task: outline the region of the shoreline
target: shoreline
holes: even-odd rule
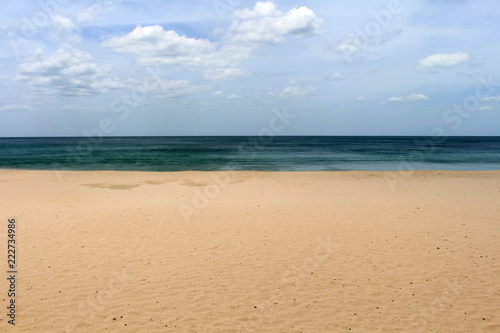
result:
[[[458,172],[500,172],[500,169],[484,170],[461,170],[453,169],[455,170],[441,169],[426,169],[404,170],[308,170],[304,171],[300,170],[244,170],[192,170],[166,171],[155,171],[133,170],[112,170],[108,169],[102,170],[86,170],[40,169],[22,169],[0,168],[0,172],[6,171],[11,172],[19,171],[22,172],[62,172],[67,173],[76,172],[74,173],[83,172],[107,172],[111,173],[116,172],[152,173],[164,174],[173,173],[180,173],[197,172],[201,173],[222,172],[230,172],[239,173],[246,172],[253,173],[251,172],[260,173],[347,173],[351,172],[370,173],[392,173],[437,172],[445,172],[449,173]]]

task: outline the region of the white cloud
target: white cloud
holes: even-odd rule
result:
[[[53,29],[51,33],[54,37],[72,43],[81,41],[81,37],[77,34],[78,30],[77,26],[69,18],[58,15],[56,15],[51,17],[53,25]]]
[[[130,33],[104,41],[101,45],[110,48],[116,52],[137,55],[138,65],[183,65],[194,68],[205,67],[203,77],[208,80],[223,81],[252,75],[250,73],[234,67],[251,57],[253,52],[264,44],[273,44],[284,41],[286,36],[305,37],[321,33],[321,19],[317,18],[313,11],[306,7],[301,7],[292,9],[286,13],[279,11],[273,2],[258,2],[253,9],[243,9],[235,13],[236,19],[222,36],[220,42],[215,42],[205,39],[200,39],[179,35],[176,31],[170,30],[166,31],[160,25],[146,26],[138,26]]]
[[[0,107],[0,111],[32,111],[36,109],[31,106],[27,105],[5,105],[7,106]]]
[[[154,80],[148,83],[148,87],[149,87],[147,91],[148,95],[154,95],[159,97],[172,98],[176,98],[195,95],[200,94],[206,91],[210,87],[205,85],[197,85],[192,82],[188,80],[174,80],[164,79],[159,77],[155,77]],[[142,80],[137,80],[134,85],[134,87],[140,87],[144,86]]]
[[[405,97],[392,97],[381,103],[384,104],[389,103],[396,102],[415,101],[428,100],[429,98],[423,94],[413,93],[412,94],[404,98]]]
[[[480,107],[479,110],[482,111],[492,110],[493,108],[494,107],[486,106],[484,107]]]
[[[359,98],[358,96],[356,100],[360,101],[364,101],[368,99],[362,96],[359,96]]]
[[[409,101],[427,100],[429,99],[428,97],[422,94],[413,93],[407,97],[406,100]]]
[[[221,81],[238,79],[238,78],[251,76],[251,73],[248,72],[237,68],[219,68],[217,69],[210,69],[206,71],[203,75],[205,79],[217,81]]]
[[[349,35],[339,43],[335,46],[335,51],[345,56],[347,62],[350,63],[356,60],[356,54],[362,51],[362,45],[365,41],[354,33],[352,33]]]
[[[485,102],[500,101],[500,96],[491,96],[493,97],[489,97],[481,99],[481,101]]]
[[[334,50],[338,53],[344,56],[347,63],[351,63],[361,61],[364,54],[369,53],[369,47],[373,47],[377,45],[382,45],[395,38],[402,34],[403,30],[401,29],[397,29],[385,32],[384,32],[377,36],[369,39],[362,38],[355,33],[352,33],[342,40],[335,46]]]
[[[88,8],[85,9],[78,12],[76,17],[77,21],[85,24],[89,23],[93,23],[96,19],[96,18],[109,12],[114,10],[113,2],[107,1],[103,3],[97,3]]]
[[[321,27],[323,20],[317,17],[312,10],[304,6],[292,9],[286,13],[277,10],[276,5],[272,2],[257,2],[253,10],[247,9],[235,12],[236,19],[230,26],[228,35],[226,36],[227,40],[233,43],[268,44],[276,44],[284,41],[285,36],[290,35],[301,37],[316,35],[323,32]]]
[[[297,83],[293,80],[289,85],[280,92],[278,94],[270,93],[271,96],[276,96],[280,98],[286,98],[299,97],[307,95],[317,90],[317,87],[314,86],[310,84],[304,83]]]
[[[55,93],[68,96],[85,95],[92,95],[102,93],[111,89],[123,87],[124,86],[111,77],[111,66],[99,66],[92,62],[92,56],[86,52],[74,49],[72,50],[60,49],[50,56],[42,55],[38,55],[40,60],[21,64],[18,69],[19,73],[18,79],[28,81],[31,87],[41,92],[50,94]]]
[[[216,92],[212,93],[212,96],[217,97],[225,97],[227,99],[235,99],[242,98],[242,96],[234,94],[232,94],[225,96],[224,92],[222,91],[214,91]]]
[[[387,98],[387,102],[403,102],[404,100],[404,98],[400,97],[393,97],[388,99]]]
[[[103,46],[112,48],[115,52],[133,54],[139,56],[138,62],[142,65],[159,65],[178,64],[199,66],[200,65],[217,65],[217,60],[213,58],[217,47],[208,40],[190,38],[178,35],[174,30],[166,31],[158,25],[144,27],[138,26],[131,32],[121,37],[114,37],[109,40],[102,43]]]
[[[109,40],[102,43],[103,46],[112,48],[116,52],[138,55],[138,63],[141,65],[184,65],[197,67],[202,66],[219,67],[215,70],[209,70],[206,75],[224,76],[228,75],[232,80],[236,73],[235,69],[225,69],[221,67],[236,65],[247,59],[252,51],[252,49],[247,47],[236,47],[232,45],[220,45],[205,39],[199,39],[178,35],[176,31],[170,30],[166,31],[159,25],[153,26],[137,26],[132,32],[120,37],[114,37]],[[243,71],[237,72],[244,76]]]
[[[61,15],[54,15],[56,16],[52,16],[52,21],[54,25],[58,30],[67,31],[75,30],[76,28],[75,24],[68,18],[60,16]]]
[[[60,108],[62,110],[66,110],[82,112],[100,111],[104,111],[106,108],[103,106],[95,106],[83,105],[80,104],[76,105],[65,105]]]
[[[102,9],[102,8],[101,4],[97,3],[88,8],[85,9],[78,12],[76,17],[79,22],[84,23],[90,23],[94,22],[96,18],[100,13]]]
[[[246,19],[255,18],[257,17],[276,16],[281,13],[278,11],[276,5],[272,1],[264,2],[258,1],[253,10],[246,8],[242,10],[235,11],[234,16],[239,18]]]
[[[423,70],[437,68],[452,67],[460,65],[465,63],[472,59],[469,54],[462,52],[456,52],[458,53],[446,54],[435,54],[419,60],[418,63],[417,70]]]
[[[132,32],[120,37],[114,37],[102,43],[102,46],[109,47],[116,52],[138,55],[138,65],[183,65],[195,67],[205,66],[206,67],[216,67],[216,70],[209,70],[206,76],[217,75],[232,74],[233,78],[235,72],[230,69],[225,73],[221,72],[226,70],[221,67],[233,66],[247,59],[252,50],[248,48],[238,48],[233,46],[227,45],[220,46],[205,39],[199,39],[182,36],[171,30],[166,31],[159,25],[151,26],[137,26]]]
[[[335,73],[331,75],[326,77],[325,79],[329,81],[337,81],[345,79],[347,76],[339,73]]]

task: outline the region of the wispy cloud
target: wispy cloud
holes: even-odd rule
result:
[[[337,81],[345,79],[347,76],[336,72],[331,75],[325,77],[326,80],[331,81]]]
[[[0,107],[0,111],[32,111],[37,110],[33,107],[28,105],[20,105],[14,104],[12,105],[7,105]]]
[[[308,95],[317,90],[317,87],[314,86],[308,83],[298,83],[294,81],[292,81],[289,85],[280,92],[278,94],[270,93],[271,96],[276,96],[284,99],[296,97],[301,97],[307,95]]]
[[[115,10],[112,1],[106,1],[103,3],[97,3],[93,5],[78,12],[76,16],[78,22],[85,23],[83,24],[93,23],[98,17],[110,12],[111,11]]]
[[[382,32],[370,38],[367,35],[361,36],[357,33],[351,33],[337,44],[334,49],[337,53],[342,54],[345,58],[347,63],[353,63],[362,60],[363,54],[370,53],[369,48],[376,45],[380,45],[384,44],[393,39],[401,35],[403,31],[402,29],[389,30],[391,31]]]
[[[335,51],[345,56],[348,63],[354,62],[356,59],[356,55],[361,52],[363,47],[364,41],[361,37],[357,36],[355,33],[351,33],[345,38],[335,46]]]
[[[402,102],[417,101],[428,100],[429,98],[423,94],[413,93],[412,94],[406,97],[392,97],[386,100],[380,103],[384,104],[396,102]]]
[[[239,78],[251,76],[252,73],[236,68],[218,68],[216,69],[210,69],[206,71],[203,75],[204,78],[208,80],[219,81],[223,81],[234,80]]]
[[[489,102],[496,101],[500,101],[500,96],[493,96],[489,97],[481,99],[482,102]]]
[[[494,108],[489,106],[485,106],[483,107],[479,107],[479,110],[482,111],[492,110]]]
[[[236,99],[242,98],[244,97],[236,94],[231,94],[226,96],[223,91],[217,91],[213,93],[212,94],[213,97],[224,98],[229,99],[227,100]]]
[[[60,108],[62,110],[72,111],[81,112],[103,111],[107,108],[103,106],[93,106],[77,104],[68,104],[70,105],[65,105]]]
[[[401,97],[392,97],[388,99],[387,98],[387,102],[403,102],[405,99]]]

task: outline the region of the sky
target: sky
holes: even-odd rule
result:
[[[0,137],[71,136],[283,135],[413,135],[436,136],[472,135],[500,136],[500,3],[496,0],[370,0],[306,0],[251,1],[247,0],[122,0],[113,1],[20,0],[3,4],[0,13]]]

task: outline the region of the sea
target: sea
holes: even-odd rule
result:
[[[187,171],[195,170],[204,171],[239,170],[272,171],[339,171],[362,170],[385,171],[426,170],[500,170],[500,137],[414,137],[392,136],[388,137],[376,136],[268,136],[178,137],[88,137],[0,138],[0,169],[51,170],[106,170],[129,171]]]

